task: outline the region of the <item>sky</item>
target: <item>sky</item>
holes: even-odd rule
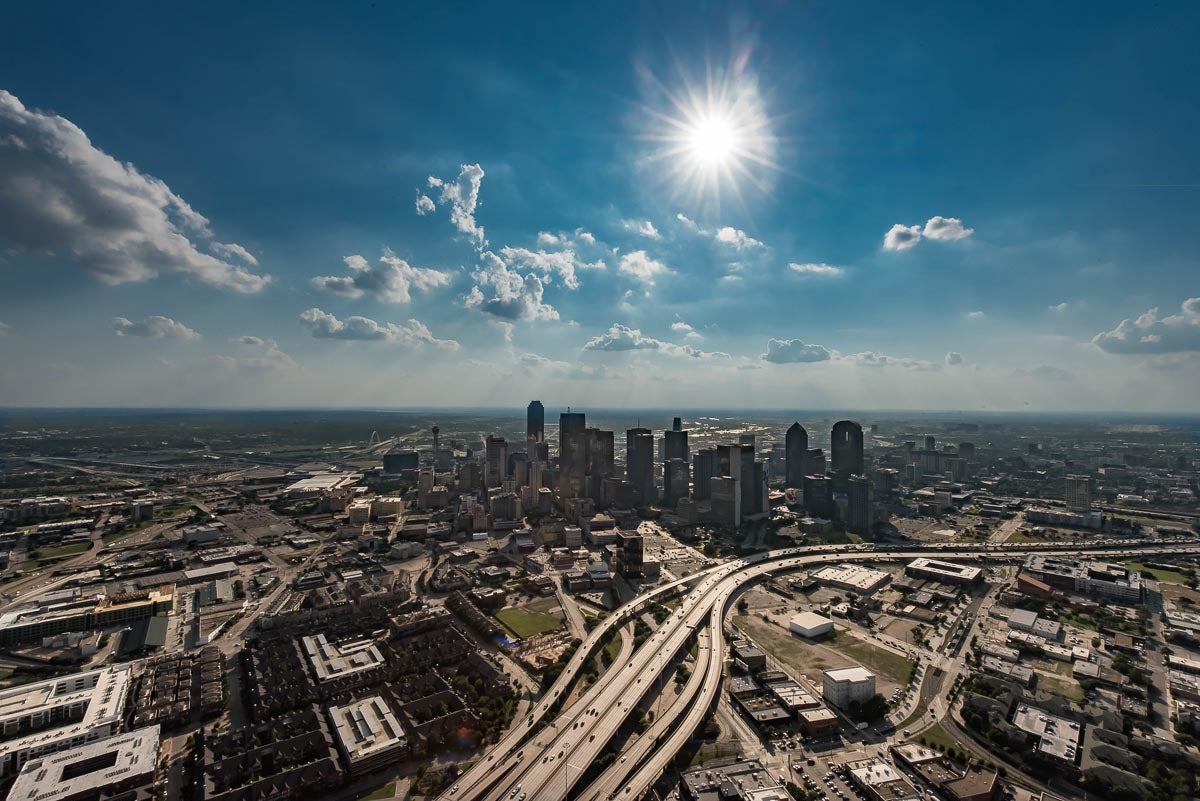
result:
[[[535,397],[552,406],[1200,412],[1200,104],[1196,103],[1200,9],[1193,2],[1005,4],[766,3],[442,4],[427,8],[352,1],[330,6],[295,4],[26,4],[7,12],[0,58],[0,405],[206,407],[518,406]]]

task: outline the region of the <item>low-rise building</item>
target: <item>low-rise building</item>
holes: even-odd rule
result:
[[[160,740],[160,727],[155,725],[109,737],[27,761],[17,776],[7,797],[9,801],[87,801],[134,791],[151,784],[155,781]]]
[[[865,793],[873,801],[918,801],[919,796],[915,788],[892,766],[878,759],[873,759],[857,763],[852,763],[848,766],[851,781]]]
[[[349,775],[358,776],[403,759],[408,755],[408,745],[406,736],[396,716],[384,699],[377,695],[340,706],[331,706],[328,711],[334,735]]]
[[[789,621],[789,632],[810,639],[822,636],[833,631],[833,620],[813,612],[806,611],[794,615]]]
[[[906,567],[906,574],[911,576],[930,579],[941,582],[956,584],[969,584],[978,581],[982,575],[982,569],[977,567],[938,560],[924,557],[920,557],[911,561]]]
[[[890,581],[891,575],[886,572],[851,563],[838,565],[829,565],[814,573],[812,577],[822,584],[833,588],[862,595],[870,595]]]
[[[825,702],[846,710],[852,702],[865,702],[876,694],[876,676],[861,666],[853,666],[839,669],[823,671],[823,694]]]
[[[1082,734],[1082,724],[1025,704],[1019,704],[1012,724],[1035,740],[1034,749],[1038,752],[1072,765],[1077,762]]]

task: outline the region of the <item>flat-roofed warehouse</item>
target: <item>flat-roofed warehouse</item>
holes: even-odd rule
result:
[[[869,595],[888,583],[892,576],[886,572],[848,563],[827,566],[811,575],[815,580],[827,586],[861,595]]]
[[[833,629],[833,621],[821,615],[808,611],[795,614],[789,621],[789,629],[791,633],[807,638],[814,638],[830,633]]]
[[[978,581],[982,575],[982,569],[977,567],[938,560],[924,557],[920,557],[911,561],[906,568],[907,575],[948,583],[969,584]]]

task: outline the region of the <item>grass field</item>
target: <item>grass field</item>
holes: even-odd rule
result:
[[[395,796],[396,782],[391,782],[366,795],[360,797],[359,801],[383,801],[383,799],[390,799]]]
[[[1033,537],[1019,530],[1014,530],[1007,539],[1007,542],[1014,543],[1020,543],[1039,542],[1044,541],[1040,538]]]
[[[510,607],[497,612],[495,617],[516,636],[524,638],[560,628],[563,624],[557,617],[541,612],[533,612],[518,608]]]
[[[53,548],[41,548],[37,549],[39,554],[38,559],[43,560],[58,558],[73,555],[87,551],[90,547],[90,543],[77,543]]]
[[[883,679],[902,686],[906,683],[909,672],[910,661],[905,656],[896,654],[846,634],[833,640],[811,643],[793,636],[786,630],[751,616],[734,616],[733,621],[735,626],[745,631],[779,660],[804,672],[816,671],[858,663],[877,674]]]
[[[618,629],[608,642],[604,646],[604,652],[609,657],[610,663],[616,660],[622,646],[624,635],[623,631]]]
[[[935,724],[929,728],[924,730],[920,733],[919,738],[924,740],[929,746],[940,748],[940,750],[946,750],[952,748],[959,748],[960,743],[949,735],[939,724]]]
[[[1131,571],[1137,571],[1151,576],[1160,582],[1180,584],[1186,584],[1190,578],[1180,572],[1157,568],[1150,568],[1139,562],[1133,561],[1125,563],[1125,567]]]
[[[1084,697],[1084,691],[1080,684],[1072,679],[1057,679],[1040,673],[1037,678],[1037,689],[1066,698],[1074,702],[1081,702]]]
[[[910,672],[911,662],[907,657],[892,652],[856,638],[847,636],[837,642],[835,649],[855,659],[868,669],[878,674],[882,674],[891,678],[898,683],[904,684]]]

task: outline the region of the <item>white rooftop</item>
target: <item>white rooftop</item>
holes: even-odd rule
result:
[[[89,790],[99,791],[116,784],[141,776],[153,779],[160,742],[160,727],[155,725],[110,737],[26,762],[19,773],[7,797],[8,801],[51,801],[58,798],[73,798]]]
[[[342,749],[351,764],[405,743],[404,732],[396,716],[381,697],[374,696],[343,706],[330,708],[329,713]]]
[[[851,682],[855,683],[873,680],[875,676],[872,672],[860,666],[853,666],[839,669],[826,670],[822,673],[828,679],[838,682]]]

